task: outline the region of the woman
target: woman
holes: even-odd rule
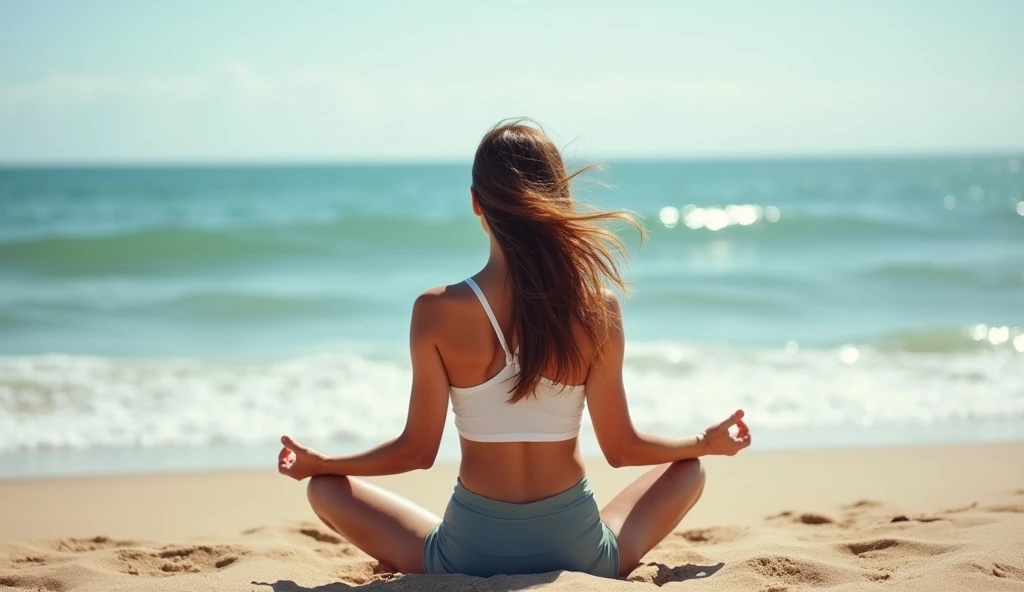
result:
[[[373,557],[405,573],[461,573],[480,576],[572,570],[608,577],[627,576],[653,547],[669,534],[699,499],[706,479],[698,457],[715,454],[733,455],[751,443],[741,410],[697,436],[671,439],[640,433],[631,424],[622,378],[624,335],[618,298],[604,287],[607,282],[624,289],[614,254],[624,246],[601,222],[624,221],[640,228],[627,214],[614,212],[581,213],[569,190],[571,179],[555,146],[539,128],[518,121],[500,124],[485,135],[475,155],[470,192],[473,210],[490,239],[490,256],[482,271],[461,283],[426,291],[414,303],[411,325],[412,392],[405,429],[400,436],[366,453],[330,458],[283,436],[279,472],[298,480],[310,477],[307,498],[323,522]],[[430,468],[437,453],[450,399],[463,453],[457,483],[443,520],[417,505],[355,476],[385,475]],[[577,440],[584,406],[589,411],[601,450],[611,466],[656,465],[599,510],[586,478]]]

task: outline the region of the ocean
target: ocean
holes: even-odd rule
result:
[[[469,203],[470,166],[466,164],[397,165],[0,169],[0,477],[274,466],[277,439],[284,432],[333,452],[353,451],[398,434],[404,422],[410,379],[407,346],[409,314],[415,295],[433,286],[458,282],[484,265],[488,245]],[[641,216],[650,235],[641,247],[635,233],[622,231],[632,251],[625,271],[632,293],[623,301],[628,345],[624,373],[634,422],[642,429],[669,436],[691,433],[741,407],[746,409],[757,448],[794,448],[1017,440],[1024,432],[1024,156],[982,158],[616,162],[577,185],[578,197],[599,206],[628,209]],[[448,425],[441,458],[457,458],[457,435]],[[581,443],[586,454],[599,454],[587,419]]]

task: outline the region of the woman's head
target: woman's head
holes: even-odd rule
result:
[[[541,129],[526,124],[526,120],[516,120],[511,122],[504,122],[493,128],[484,136],[476,152],[472,172],[472,179],[474,194],[481,208],[499,209],[509,211],[515,209],[526,215],[530,209],[543,209],[549,206],[568,206],[571,199],[569,187],[570,177],[566,170],[559,150]]]
[[[510,400],[515,402],[533,391],[545,367],[554,367],[555,380],[564,383],[585,365],[574,327],[580,327],[596,345],[603,341],[607,320],[604,290],[607,282],[624,289],[616,258],[626,250],[618,236],[601,224],[619,220],[643,230],[627,213],[598,211],[578,204],[573,198],[570,185],[574,178],[592,167],[568,174],[558,149],[538,125],[525,119],[499,123],[484,136],[476,152],[472,172],[472,188],[475,205],[507,262],[512,289],[513,333],[518,342],[520,371]]]

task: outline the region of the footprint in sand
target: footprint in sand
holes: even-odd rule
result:
[[[908,516],[904,514],[893,516],[889,521],[891,523],[913,522],[928,523],[947,520],[948,519],[942,517],[936,516],[921,515],[913,516]]]
[[[869,540],[838,544],[837,548],[848,552],[861,558],[889,558],[896,555],[903,556],[911,555],[926,556],[934,556],[943,554],[959,548],[958,544],[944,544],[900,538],[878,538]]]
[[[869,500],[859,500],[857,502],[843,506],[842,509],[848,511],[854,511],[878,508],[884,505],[880,502]]]
[[[785,585],[821,585],[827,582],[827,574],[831,571],[829,566],[808,560],[775,555],[755,556],[745,561],[746,566],[754,572],[763,577],[775,580],[780,580]]]
[[[676,533],[676,535],[681,537],[692,543],[701,544],[715,544],[733,542],[747,535],[744,529],[736,527],[712,527],[706,528],[692,529]]]
[[[138,545],[136,541],[121,540],[117,540],[104,536],[98,536],[90,538],[76,538],[72,537],[59,539],[53,542],[53,548],[57,551],[75,553],[82,553],[107,549],[129,547]]]
[[[122,549],[117,552],[117,557],[121,571],[130,575],[156,577],[187,573],[198,573],[222,569],[233,564],[246,554],[245,550],[230,546],[219,546],[199,545],[197,546],[178,546],[166,547],[158,551],[146,549]]]
[[[297,531],[300,534],[304,535],[322,543],[339,544],[343,543],[344,541],[341,537],[315,528],[307,527],[309,528],[302,528]]]
[[[814,525],[833,524],[834,520],[821,514],[811,513],[805,513],[799,515],[797,519],[801,524]]]
[[[947,514],[960,513],[969,511],[974,509],[978,507],[978,502],[976,501],[965,506],[947,509],[941,513]]]
[[[363,555],[354,545],[348,544],[345,539],[333,533],[327,532],[314,527],[304,527],[293,531],[297,533],[321,543],[325,543],[331,546],[326,547],[319,547],[315,549],[316,553],[323,557],[334,559],[339,559],[357,557]]]
[[[786,519],[794,523],[810,525],[818,525],[833,524],[835,521],[827,516],[815,513],[802,513],[798,514],[792,511],[787,510],[768,517],[767,520],[775,520]]]
[[[964,565],[969,569],[977,571],[997,578],[1024,581],[1024,568],[1014,566],[1000,563],[993,563],[971,562]]]
[[[791,586],[801,588],[820,588],[836,586],[841,584],[867,581],[872,582],[884,582],[892,577],[885,569],[867,569],[857,566],[851,566],[833,561],[819,561],[804,557],[793,557],[781,555],[764,555],[754,557],[743,562],[746,567],[768,581],[762,582],[763,590],[788,590]]]
[[[983,509],[988,512],[1005,513],[1024,513],[1024,505],[1016,504],[998,504],[984,507]]]

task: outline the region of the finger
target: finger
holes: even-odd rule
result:
[[[282,444],[286,447],[292,450],[297,451],[305,451],[308,449],[304,446],[303,446],[290,437],[284,434],[281,439]]]
[[[278,459],[279,463],[283,463],[287,457],[288,457],[291,452],[288,448],[281,448],[283,449],[279,452]]]
[[[745,413],[740,409],[735,412],[717,426],[715,427],[722,428],[728,428],[738,424],[742,419]]]

